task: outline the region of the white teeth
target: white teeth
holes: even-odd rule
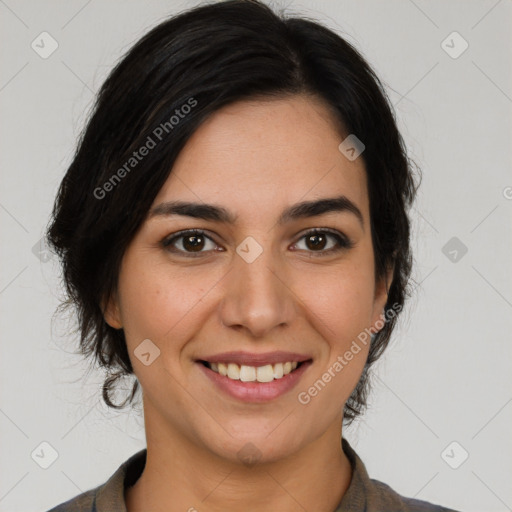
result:
[[[283,363],[277,363],[273,365],[270,364],[257,367],[245,365],[240,366],[234,363],[208,363],[209,367],[214,371],[233,380],[239,380],[243,382],[270,382],[275,379],[279,379],[296,369],[299,363],[297,362],[287,362]]]
[[[248,366],[244,365],[243,364],[240,368],[239,377],[240,380],[246,382],[252,382],[256,380],[256,371],[255,367]]]
[[[235,380],[239,380],[240,378],[240,368],[237,364],[231,363],[229,363],[227,367],[227,376],[232,379]]]
[[[271,364],[260,367],[258,367],[256,371],[257,377],[257,381],[260,382],[270,382],[275,379],[274,378],[274,371],[272,366]]]
[[[282,363],[278,363],[274,365],[274,378],[278,379],[283,377],[284,373],[284,368]]]

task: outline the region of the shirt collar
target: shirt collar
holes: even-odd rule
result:
[[[380,494],[376,488],[375,482],[370,479],[363,462],[352,448],[346,439],[342,438],[342,448],[349,460],[352,467],[352,475],[350,484],[339,505],[334,512],[341,512],[378,511],[383,502],[379,499]],[[142,449],[120,465],[118,469],[109,479],[106,483],[99,487],[96,495],[94,512],[127,512],[124,496],[125,488],[134,484],[142,473],[146,462],[147,449]],[[389,504],[397,506],[396,510],[401,510],[401,503],[393,500]]]

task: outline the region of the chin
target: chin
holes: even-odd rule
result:
[[[291,430],[295,433],[291,436],[288,429],[277,432],[280,429],[275,429],[276,425],[271,428],[255,428],[253,423],[251,432],[245,431],[231,436],[224,431],[223,432],[222,440],[217,439],[217,442],[211,438],[205,441],[208,445],[209,449],[217,455],[217,456],[235,463],[240,463],[247,466],[257,464],[274,462],[288,457],[300,449],[301,442],[296,428]]]

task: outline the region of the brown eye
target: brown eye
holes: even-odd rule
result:
[[[189,230],[171,236],[163,240],[162,243],[163,247],[167,250],[174,253],[180,253],[184,255],[189,255],[193,256],[214,250],[217,246],[210,237],[208,237],[202,230]],[[207,247],[209,242],[211,247]]]
[[[194,252],[199,251],[203,248],[205,239],[202,235],[191,235],[183,237],[182,245],[186,250],[190,250]]]
[[[352,248],[355,245],[348,238],[340,233],[331,230],[323,229],[315,229],[302,236],[301,241],[304,240],[305,250],[314,253],[319,253],[318,256],[319,256],[346,249]],[[299,242],[295,245],[298,246]]]
[[[323,234],[315,234],[317,233],[309,235],[306,237],[306,244],[309,249],[315,250],[319,249],[320,250],[324,249],[327,242],[327,237]]]

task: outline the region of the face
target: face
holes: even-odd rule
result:
[[[124,329],[132,365],[143,390],[146,425],[154,425],[215,455],[235,461],[248,442],[255,446],[263,460],[277,460],[305,448],[327,432],[340,429],[344,404],[359,380],[369,348],[367,343],[349,361],[345,356],[360,333],[378,323],[387,298],[384,282],[376,282],[365,169],[361,158],[350,161],[337,149],[345,136],[339,132],[326,107],[318,99],[296,96],[272,101],[237,102],[218,111],[198,129],[181,152],[164,186],[159,192],[146,219],[126,251],[121,265],[117,292],[108,305],[105,318],[111,326]],[[177,203],[195,203],[196,207],[177,207]]]

